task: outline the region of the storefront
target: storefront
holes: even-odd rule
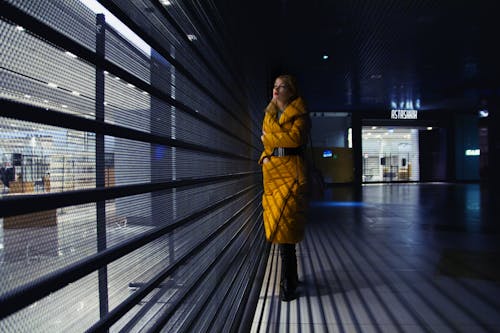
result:
[[[415,128],[380,126],[364,126],[362,129],[363,182],[381,182],[404,181],[420,181],[419,168],[420,164],[419,157],[419,129]]]
[[[313,149],[316,165],[323,174],[326,182],[331,184],[356,182],[365,183],[394,182],[472,181],[479,181],[479,162],[480,156],[478,119],[473,110],[452,113],[446,110],[370,110],[350,113],[312,113],[312,126]],[[357,147],[356,140],[361,143]]]
[[[479,168],[479,162],[480,158],[478,116],[474,110],[401,110],[392,110],[373,113],[364,113],[362,119],[362,163],[362,182],[433,182],[437,181],[468,182],[480,181]]]
[[[453,117],[445,110],[428,111],[416,110],[382,110],[372,113],[364,112],[362,119],[361,140],[361,157],[362,179],[363,183],[378,182],[411,182],[448,181],[454,178],[453,161],[454,130]]]

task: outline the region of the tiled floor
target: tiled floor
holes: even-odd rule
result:
[[[279,258],[277,248],[272,248],[258,306],[253,321],[252,332],[467,332],[500,332],[500,223],[485,215],[484,196],[478,184],[404,184],[380,185],[363,186],[362,201],[355,201],[349,188],[329,188],[324,200],[313,202],[306,237],[297,247],[300,281],[300,298],[288,303],[281,302],[278,297],[279,273]]]

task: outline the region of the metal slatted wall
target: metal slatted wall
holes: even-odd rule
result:
[[[77,0],[48,0],[32,1],[10,0],[1,2],[0,41],[0,112],[2,173],[1,224],[0,324],[2,332],[157,331],[235,331],[244,330],[260,287],[255,283],[263,272],[269,248],[261,231],[261,173],[256,161],[260,151],[259,141],[262,104],[259,86],[250,86],[230,53],[225,50],[220,20],[211,1],[200,4],[159,1],[99,1],[151,47],[150,53],[140,49],[107,24],[105,15],[96,14]]]

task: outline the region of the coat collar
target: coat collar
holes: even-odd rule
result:
[[[302,97],[298,97],[289,104],[287,106],[284,111],[284,115],[286,115],[288,119],[289,118],[293,118],[300,115],[307,113],[305,103]],[[276,104],[272,102],[270,102],[266,108],[266,113],[268,113],[272,116],[276,115],[278,111],[278,108]]]

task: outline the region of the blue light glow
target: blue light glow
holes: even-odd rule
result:
[[[324,150],[322,156],[325,158],[332,157],[333,155],[332,151],[330,150]]]
[[[362,202],[348,201],[314,201],[310,203],[310,206],[315,207],[364,207],[368,206],[367,204]]]
[[[162,160],[165,156],[166,151],[166,147],[162,145],[156,145],[154,148],[154,156],[155,160]]]

